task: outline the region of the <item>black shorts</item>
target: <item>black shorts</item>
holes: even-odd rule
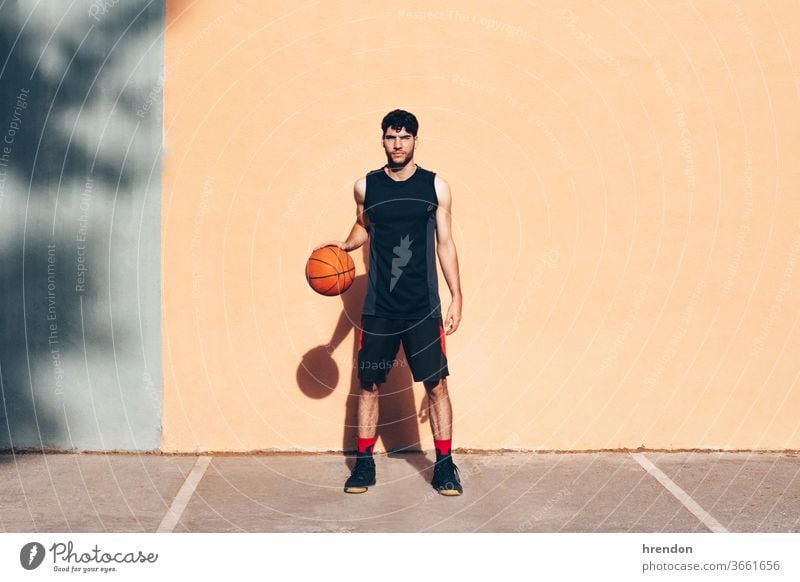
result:
[[[415,382],[436,381],[449,375],[446,356],[445,337],[441,318],[432,318],[420,320],[401,320],[363,315],[358,344],[358,376],[362,383],[383,383],[395,362],[401,341],[407,360]]]

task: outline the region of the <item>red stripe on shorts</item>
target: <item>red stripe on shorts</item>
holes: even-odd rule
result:
[[[445,339],[445,336],[442,324],[440,324],[440,340],[442,352],[445,357],[446,357]]]
[[[361,350],[363,342],[363,329],[360,330],[359,339],[358,350]]]

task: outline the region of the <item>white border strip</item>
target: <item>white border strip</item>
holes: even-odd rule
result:
[[[676,484],[641,453],[631,453],[631,456],[649,473],[657,480],[713,533],[729,533],[729,531],[695,501],[680,487]]]
[[[201,456],[197,460],[192,470],[189,474],[155,533],[172,533],[183,513],[195,490],[205,473],[212,459],[212,456]]]

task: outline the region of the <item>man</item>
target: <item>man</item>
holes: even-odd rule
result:
[[[358,373],[361,385],[358,407],[357,461],[343,490],[349,493],[362,493],[375,483],[375,466],[372,453],[376,439],[379,392],[402,342],[414,380],[423,382],[428,395],[429,412],[436,454],[432,486],[442,495],[460,495],[463,491],[451,454],[452,412],[446,378],[449,374],[446,355],[445,336],[455,332],[461,320],[462,302],[456,249],[451,236],[451,193],[445,180],[413,163],[419,123],[414,115],[402,110],[393,110],[382,119],[382,142],[388,164],[359,179],[353,187],[358,217],[346,241],[330,241],[315,248],[334,245],[351,252],[370,240],[368,287],[363,307],[358,350]],[[451,301],[443,327],[437,280],[436,255],[439,260],[451,294]]]

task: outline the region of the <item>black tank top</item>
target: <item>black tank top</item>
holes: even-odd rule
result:
[[[366,189],[364,210],[368,217],[370,240],[368,283],[362,314],[394,319],[421,319],[441,317],[441,313],[436,265],[435,240],[437,197],[434,186],[435,173],[418,166],[413,175],[404,181],[395,181],[387,175],[383,168],[369,172],[366,176]]]

